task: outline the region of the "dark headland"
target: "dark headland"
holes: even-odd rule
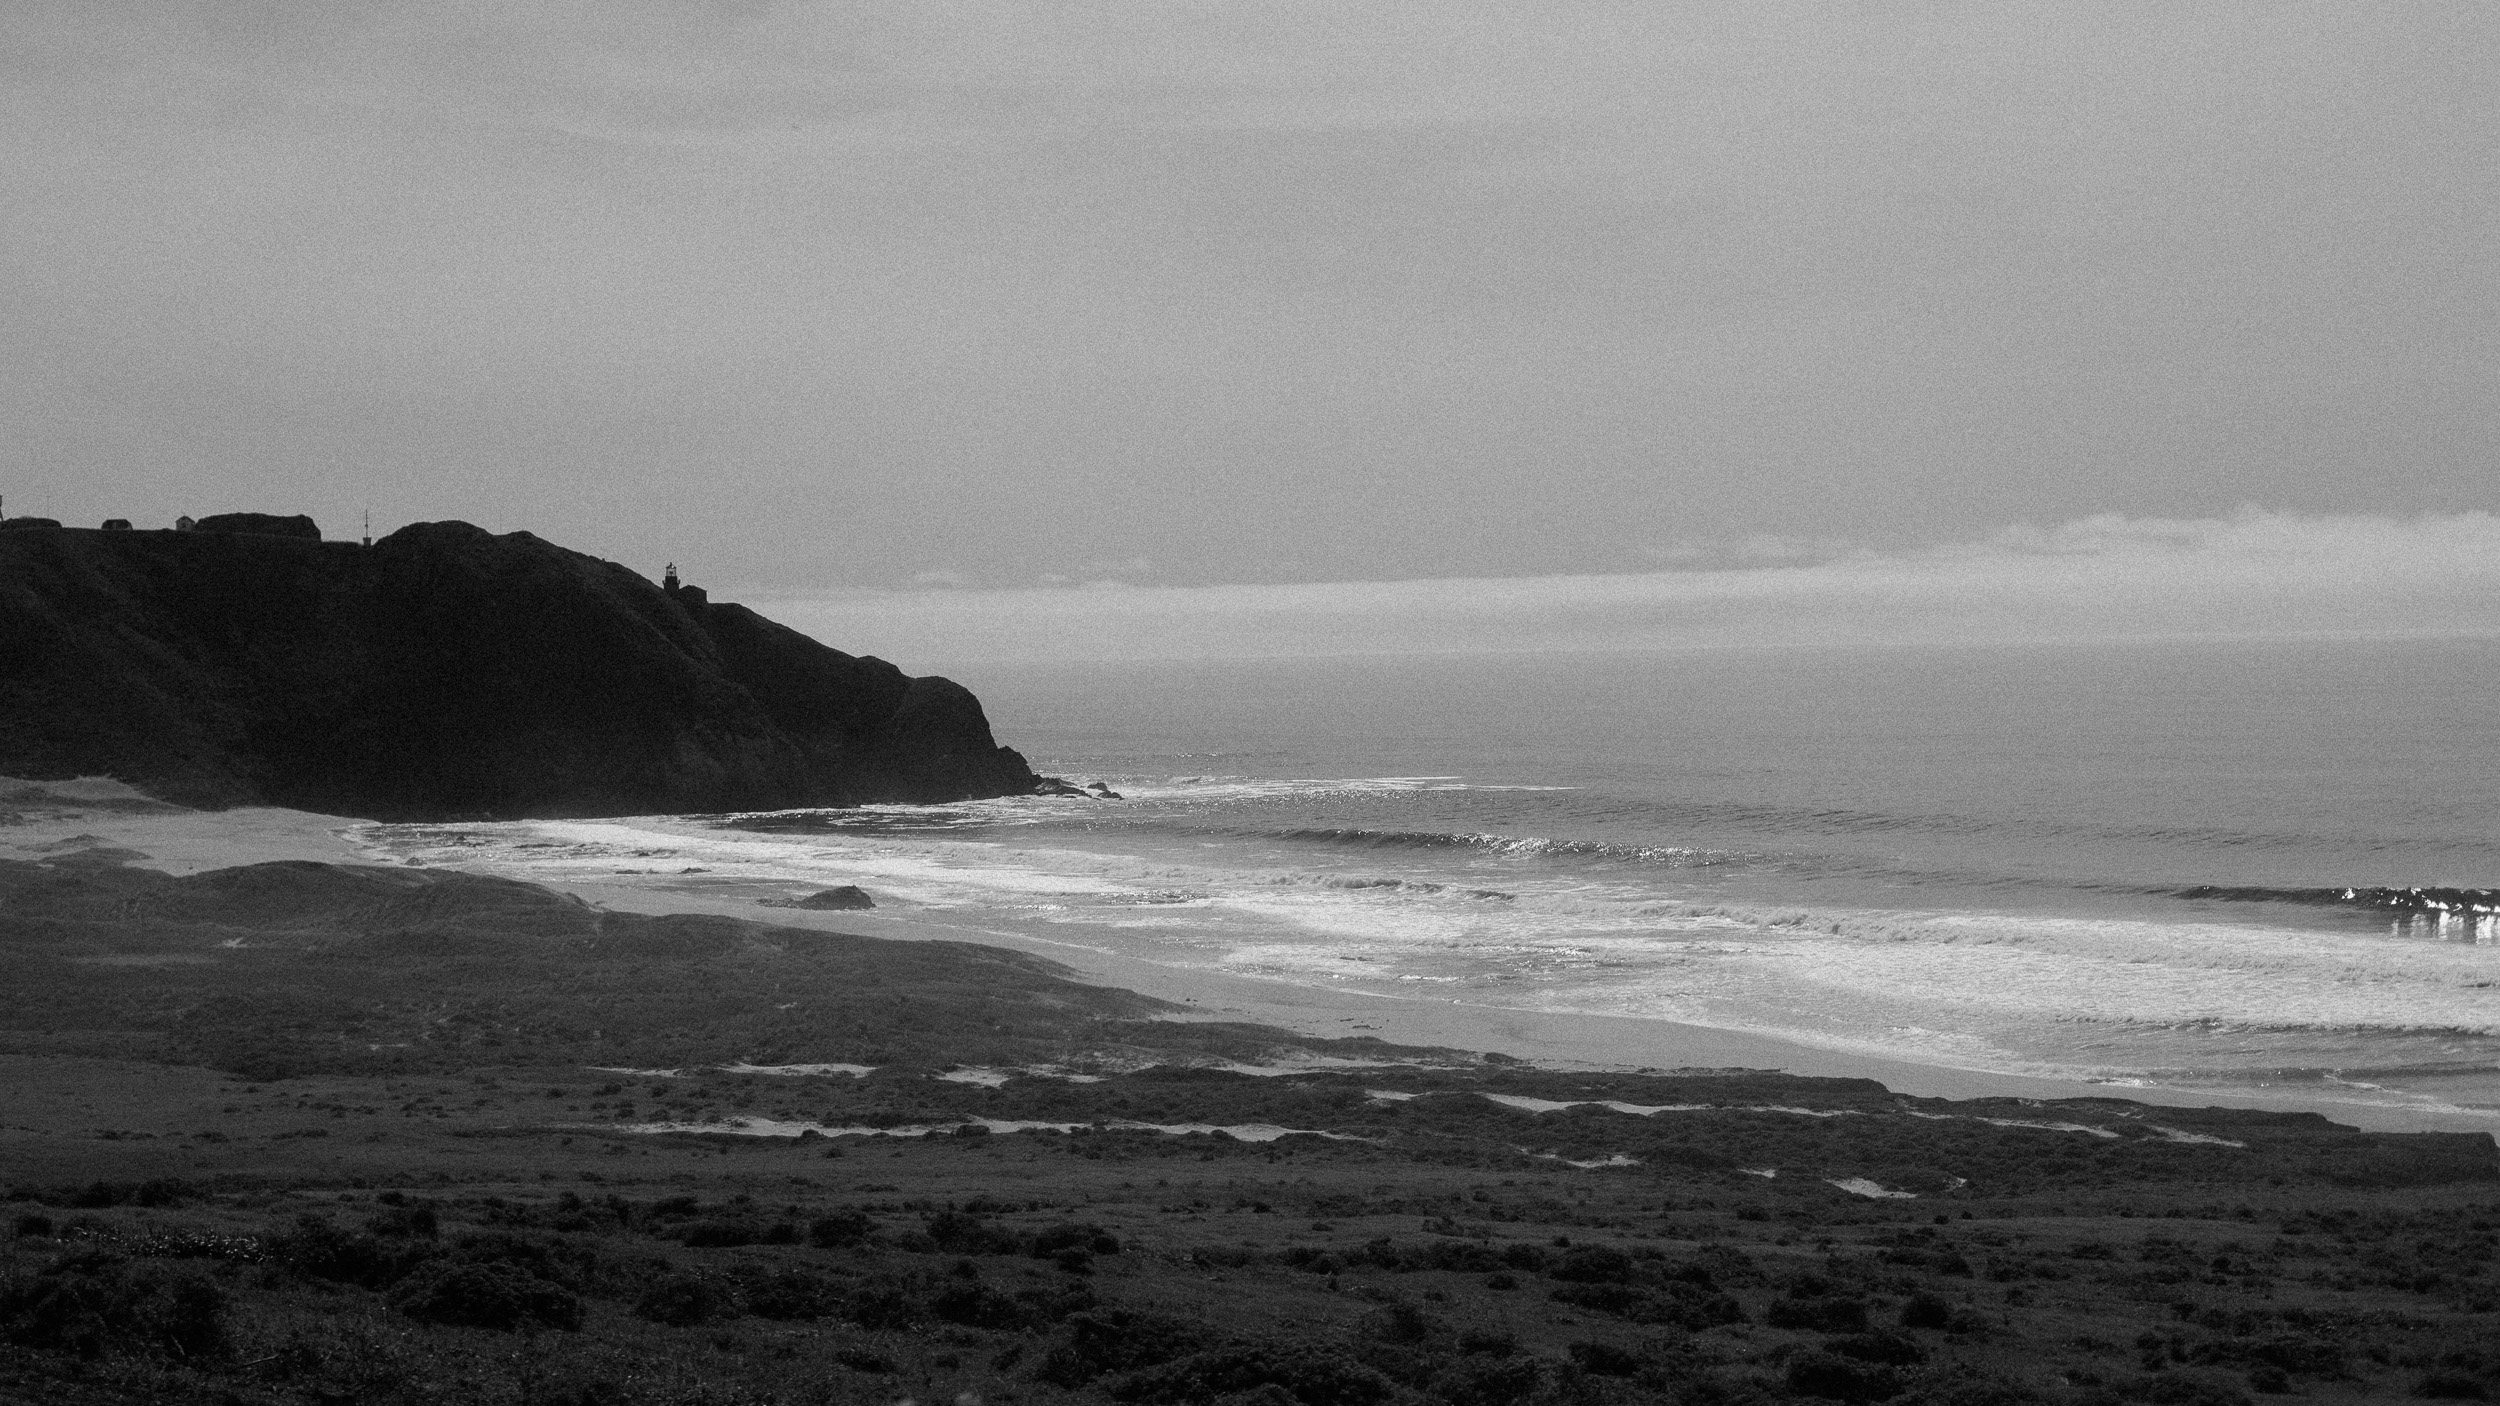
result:
[[[666,591],[632,571],[519,532],[497,535],[463,522],[415,523],[370,544],[322,540],[310,519],[234,513],[185,531],[84,530],[14,521],[0,531],[0,774],[43,780],[106,774],[191,806],[271,805],[372,818],[531,817],[736,810],[885,801],[929,802],[1024,793],[1037,783],[1021,755],[997,745],[978,701],[962,686],[835,650],[695,587]]]

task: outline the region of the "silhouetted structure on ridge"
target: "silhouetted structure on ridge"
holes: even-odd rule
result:
[[[0,542],[0,774],[37,779],[109,774],[188,805],[269,804],[380,818],[593,815],[768,809],[874,801],[931,802],[1030,793],[1038,782],[1021,756],[996,744],[977,698],[948,679],[907,676],[885,660],[847,655],[679,581],[667,592],[629,569],[516,533],[496,535],[462,522],[413,523],[373,543],[323,540],[310,517],[226,513],[175,532],[46,531],[42,520],[9,521]]]

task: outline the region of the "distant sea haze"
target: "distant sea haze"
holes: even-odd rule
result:
[[[555,878],[591,875],[659,857],[725,881],[862,884],[892,908],[923,908],[1171,963],[1472,1004],[1644,1016],[1780,1034],[1818,1045],[1978,1069],[2217,1089],[2296,1084],[2319,1099],[2500,1112],[2500,641],[1661,651],[1657,652],[1025,667],[970,675],[1000,733],[1048,772],[1110,782],[1127,800],[1021,799],[958,806],[468,827],[462,859]],[[447,843],[439,829],[375,827],[362,837],[380,853],[420,858]]]

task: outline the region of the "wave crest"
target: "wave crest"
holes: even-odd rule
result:
[[[2500,913],[2500,890],[2482,888],[2357,886],[2309,888],[2204,885],[2169,891],[2183,899],[2235,902],[2259,902],[2382,910],[2486,915]]]
[[[1305,827],[1240,833],[1253,838],[1369,849],[1464,849],[1511,856],[1583,858],[1666,867],[1710,867],[1736,861],[1744,857],[1733,852],[1683,846],[1646,845],[1474,832],[1407,831],[1346,827]]]

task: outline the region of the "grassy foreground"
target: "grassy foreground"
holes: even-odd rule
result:
[[[722,919],[608,914],[525,884],[429,871],[263,864],[174,879],[90,847],[0,866],[0,1341],[0,1399],[19,1402],[1072,1402],[1506,1406],[1569,1402],[2234,1403],[2265,1396],[2486,1398],[2500,1390],[2500,1156],[2485,1136],[2362,1134],[2309,1115],[1902,1098],[1872,1083],[1729,1071],[1562,1074],[1480,1056],[1191,1021],[1144,997],[1078,984],[1044,961],[964,944],[887,942]],[[756,1073],[815,1063],[871,1072]]]

